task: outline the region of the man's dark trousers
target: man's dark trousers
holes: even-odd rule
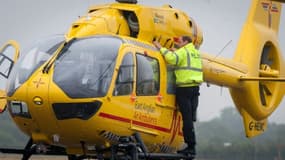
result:
[[[194,110],[196,113],[196,110],[198,106],[199,90],[199,86],[193,86],[189,87],[177,87],[176,90],[176,98],[179,109],[182,115],[183,123],[183,130],[184,140],[188,145],[188,147],[195,147],[196,143],[195,131],[194,130],[193,120]]]

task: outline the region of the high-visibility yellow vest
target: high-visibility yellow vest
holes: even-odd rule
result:
[[[167,63],[174,65],[175,67],[176,84],[178,87],[195,86],[196,86],[203,82],[202,63],[200,53],[195,47],[193,44],[194,43],[190,43],[185,46],[173,52],[168,50],[167,48],[161,48],[160,51],[164,57]]]

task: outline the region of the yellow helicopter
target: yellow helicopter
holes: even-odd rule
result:
[[[179,154],[175,151],[183,146],[182,122],[181,115],[175,102],[175,89],[173,68],[166,63],[160,53],[152,44],[152,40],[158,40],[164,47],[171,48],[174,44],[173,36],[187,35],[191,36],[196,47],[199,48],[203,41],[202,31],[191,17],[182,11],[175,9],[168,4],[158,8],[139,5],[136,0],[118,0],[114,3],[89,7],[88,14],[75,21],[64,36],[54,36],[41,41],[20,57],[18,44],[14,41],[9,41],[1,50],[0,58],[1,76],[8,79],[6,91],[0,91],[0,112],[8,110],[14,121],[21,130],[31,138],[23,150],[11,149],[0,149],[0,152],[15,153],[23,153],[23,160],[29,159],[31,155],[40,152],[45,154],[68,155],[68,160],[90,158],[100,159],[194,159],[186,155]],[[233,59],[222,58],[202,53],[204,78],[206,83],[228,87],[236,107],[243,118],[246,136],[251,137],[261,134],[266,130],[267,119],[273,111],[277,108],[285,93],[285,65],[279,45],[278,35],[281,7],[280,3],[285,1],[253,0],[248,17],[245,23],[235,55]],[[7,55],[11,48],[15,48],[15,53],[12,57]]]

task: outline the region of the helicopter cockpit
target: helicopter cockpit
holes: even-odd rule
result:
[[[58,55],[55,63],[53,81],[71,98],[82,98],[101,97],[105,95],[109,86],[115,65],[115,60],[117,56],[118,50],[122,42],[120,39],[107,37],[98,37],[96,38],[89,38],[79,39],[68,42]],[[46,39],[36,44],[28,50],[24,56],[20,58],[17,64],[13,69],[9,78],[7,88],[7,92],[9,96],[12,96],[16,89],[28,79],[36,69],[46,62],[64,41],[64,36],[58,36]],[[110,45],[114,47],[109,47]]]
[[[123,41],[117,38],[105,37],[93,37],[91,38],[78,39],[68,43],[62,50],[56,60],[55,63],[53,80],[69,97],[74,98],[85,98],[100,97],[105,96],[109,87],[111,81],[118,52],[120,46]]]

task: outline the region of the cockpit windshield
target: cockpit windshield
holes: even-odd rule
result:
[[[113,37],[109,37],[98,36],[87,38],[74,40],[68,44],[62,50],[55,62],[53,81],[70,97],[73,98],[84,98],[101,97],[105,96],[109,87],[112,77],[114,70],[115,62],[119,48],[122,43],[120,39]]]
[[[19,86],[25,82],[35,70],[39,67],[51,57],[52,55],[64,41],[64,36],[62,35],[55,35],[57,36],[52,36],[39,41],[39,42],[35,44],[30,48],[22,53],[20,54],[22,55],[12,70],[8,80],[7,86],[7,90],[8,96],[11,96]]]

